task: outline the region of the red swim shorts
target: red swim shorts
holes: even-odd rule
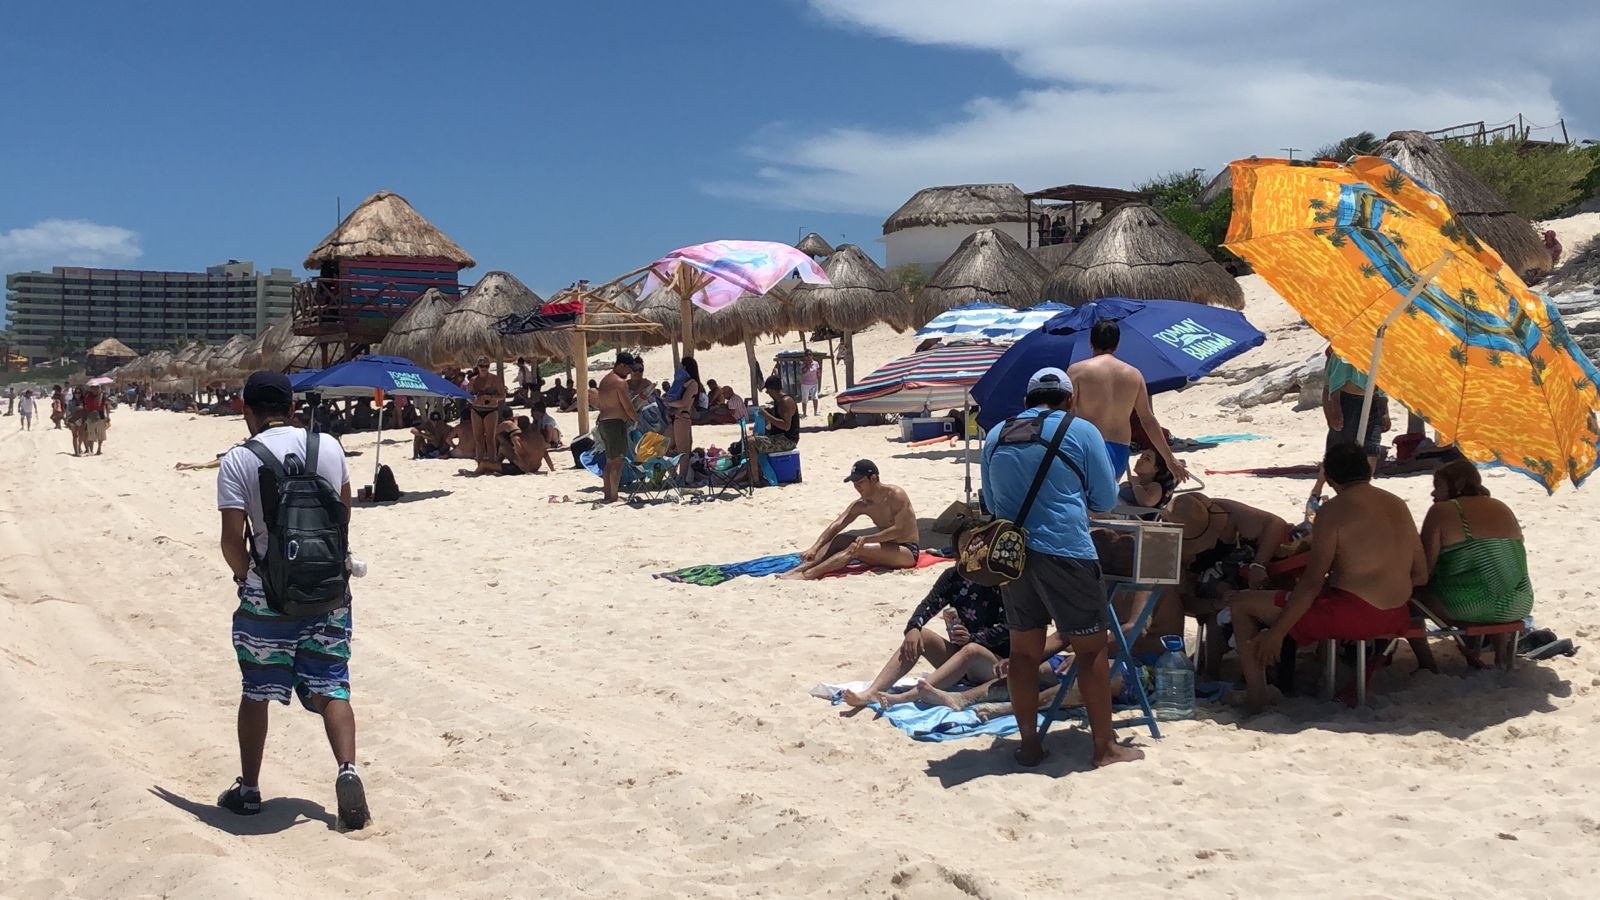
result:
[[[1342,589],[1327,587],[1317,596],[1308,610],[1290,630],[1290,636],[1300,644],[1324,640],[1366,640],[1403,633],[1410,627],[1410,615],[1406,605],[1387,610],[1376,608],[1359,596]],[[1289,592],[1280,590],[1275,597],[1275,606],[1285,607]]]

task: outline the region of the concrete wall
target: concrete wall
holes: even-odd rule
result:
[[[1028,224],[1011,222],[988,225],[959,225],[938,227],[928,226],[904,229],[884,236],[887,270],[910,264],[918,264],[929,276],[949,258],[965,239],[981,228],[988,227],[1007,233],[1021,244],[1027,247],[1028,237]]]

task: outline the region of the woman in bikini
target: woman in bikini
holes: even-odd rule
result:
[[[672,452],[680,455],[679,470],[680,479],[686,480],[691,465],[690,454],[692,447],[692,425],[695,405],[701,390],[697,360],[691,355],[684,355],[679,371],[675,373],[674,382],[665,397],[670,419],[670,436],[672,444]]]
[[[507,392],[504,380],[490,371],[488,358],[478,358],[475,370],[468,380],[468,391],[471,396],[468,417],[476,467],[475,471],[470,473],[462,470],[463,474],[500,474],[499,424],[501,404],[506,400]]]

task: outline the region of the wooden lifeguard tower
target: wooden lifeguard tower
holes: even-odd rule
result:
[[[378,191],[355,208],[305,259],[304,268],[319,272],[294,288],[292,311],[293,333],[316,341],[316,364],[324,367],[365,354],[388,333],[390,326],[430,288],[452,298],[460,296],[459,271],[476,265],[473,258],[418,213],[402,196],[388,191]]]

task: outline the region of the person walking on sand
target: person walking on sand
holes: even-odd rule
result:
[[[19,402],[20,430],[31,430],[36,407],[36,403],[32,389],[24,390]]]
[[[53,387],[51,402],[51,417],[55,430],[60,430],[65,416],[65,405],[60,384]]]
[[[98,387],[82,388],[83,438],[83,450],[86,455],[92,444],[94,448],[94,455],[102,455],[107,432],[108,416],[106,400]]]
[[[233,643],[242,676],[242,693],[236,722],[242,772],[217,803],[237,815],[257,815],[261,810],[260,774],[268,728],[269,704],[274,701],[287,705],[294,693],[305,708],[320,715],[338,768],[335,785],[340,825],[352,830],[364,828],[370,818],[363,785],[356,766],[356,723],[350,700],[349,664],[352,626],[347,582],[338,588],[345,593],[345,604],[322,615],[289,616],[272,608],[261,576],[273,567],[262,481],[275,475],[252,445],[292,472],[311,457],[307,441],[316,439],[314,470],[342,503],[342,522],[347,525],[352,496],[343,448],[333,435],[311,433],[290,423],[293,395],[288,377],[276,372],[257,371],[248,378],[243,389],[245,423],[252,439],[229,450],[220,461],[217,480],[217,504],[221,518],[221,550],[237,589],[238,605],[233,617]],[[266,501],[275,505],[280,496],[270,489]]]
[[[1119,480],[1127,474],[1131,451],[1132,419],[1136,416],[1152,447],[1162,458],[1178,484],[1190,478],[1187,469],[1174,455],[1152,408],[1145,379],[1138,369],[1114,356],[1120,341],[1120,326],[1114,320],[1100,320],[1090,330],[1091,357],[1070,366],[1065,372],[1075,388],[1073,413],[1094,426],[1102,434],[1115,476]]]
[[[5,390],[4,396],[7,402],[7,408],[5,414],[7,416],[13,415],[17,396],[15,389],[9,385]]]
[[[1022,743],[1013,756],[1022,767],[1037,766],[1047,755],[1037,731],[1038,668],[1044,658],[1046,628],[1052,621],[1066,638],[1079,664],[1079,685],[1093,740],[1093,764],[1097,767],[1144,758],[1141,750],[1116,743],[1112,714],[1109,621],[1097,553],[1089,531],[1089,513],[1109,511],[1118,503],[1117,486],[1101,433],[1086,419],[1073,415],[1074,383],[1060,368],[1048,367],[1036,371],[1028,382],[1024,412],[995,426],[986,437],[981,463],[984,504],[996,516],[1014,521],[1026,530],[1027,557],[1020,578],[1002,586],[1002,598],[1011,635],[1008,683]],[[1026,519],[1018,520],[1030,493],[1034,494]]]
[[[618,501],[622,473],[627,456],[631,449],[629,435],[630,425],[638,418],[628,391],[628,381],[635,358],[631,353],[619,352],[611,370],[600,382],[595,391],[595,404],[597,411],[595,434],[596,441],[606,458],[603,474],[603,494],[601,503],[610,503]]]
[[[810,548],[802,552],[800,566],[778,577],[785,580],[814,580],[857,561],[865,565],[893,568],[914,568],[920,556],[920,533],[915,513],[908,495],[903,488],[883,483],[877,466],[870,460],[863,459],[856,462],[844,480],[854,486],[858,496],[821,534]],[[878,528],[867,535],[851,535],[842,533],[849,525],[862,516],[867,516]]]
[[[803,409],[805,403],[810,402],[813,416],[819,415],[820,364],[813,351],[807,350],[805,356],[805,361],[801,373],[801,395],[800,402]]]

